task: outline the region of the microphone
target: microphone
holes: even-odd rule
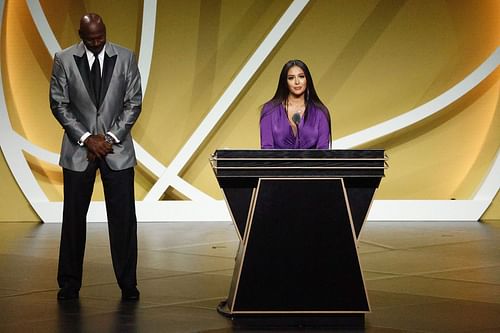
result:
[[[299,112],[295,112],[292,117],[292,121],[295,123],[297,132],[297,140],[300,148],[300,142],[299,129],[299,125],[301,118]]]

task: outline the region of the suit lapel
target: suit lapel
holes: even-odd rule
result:
[[[112,56],[108,56],[107,52],[105,52],[104,56],[104,60],[102,78],[100,97],[99,105],[101,105],[106,95],[110,83],[114,68],[117,58],[116,54]]]
[[[85,51],[82,56],[74,55],[73,56],[74,58],[79,71],[83,82],[85,86],[89,96],[92,100],[95,106],[96,104],[97,106],[97,100],[96,102],[95,97],[91,87],[90,78],[90,71],[87,58]]]

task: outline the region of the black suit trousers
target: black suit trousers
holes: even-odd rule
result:
[[[64,199],[63,218],[59,256],[58,281],[60,288],[71,288],[79,290],[81,286],[86,238],[86,218],[92,196],[97,170],[99,170],[103,184],[108,222],[110,244],[113,267],[118,284],[122,289],[135,287],[137,283],[136,277],[137,257],[137,223],[135,209],[134,184],[134,168],[116,171],[109,168],[104,160],[97,159],[93,162],[90,162],[88,167],[84,172],[79,172],[63,169],[64,185]]]

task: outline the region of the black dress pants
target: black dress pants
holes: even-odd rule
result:
[[[97,170],[100,170],[104,191],[107,215],[111,253],[114,271],[119,286],[123,289],[135,287],[137,283],[136,277],[137,257],[137,223],[135,211],[134,182],[134,168],[116,171],[109,168],[104,160],[97,159],[93,162],[90,162],[88,167],[84,172],[79,172],[63,169],[64,185],[64,199],[63,218],[60,247],[58,273],[58,283],[60,288],[71,288],[79,290],[82,282],[83,263],[86,239],[86,218],[92,196]]]

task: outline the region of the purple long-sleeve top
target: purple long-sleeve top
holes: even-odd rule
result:
[[[308,106],[307,115],[302,118],[298,126],[298,136],[294,135],[292,128],[289,122],[285,108],[282,104],[274,105],[269,101],[262,107],[260,124],[261,146],[262,149],[328,149],[330,141],[330,131],[328,119],[324,113],[317,107],[313,105]]]

